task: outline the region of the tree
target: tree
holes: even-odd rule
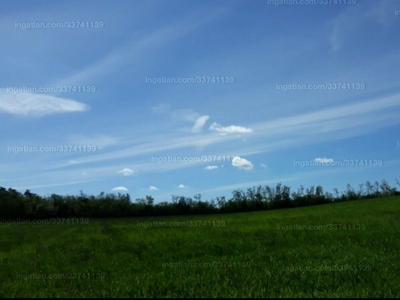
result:
[[[333,189],[335,194],[335,198],[338,199],[340,198],[340,194],[337,188],[335,188]]]
[[[364,190],[363,188],[364,184],[359,184],[359,190],[357,194],[357,197],[360,198],[364,195]]]
[[[371,181],[367,181],[366,184],[366,191],[367,195],[370,195],[371,194],[373,190],[373,185],[369,182]]]
[[[316,187],[316,190],[315,195],[318,197],[322,197],[323,195],[323,187],[319,185]]]
[[[152,196],[146,195],[145,204],[145,205],[149,206],[153,206],[154,202],[154,198]]]

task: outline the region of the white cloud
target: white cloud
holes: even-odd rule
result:
[[[264,168],[265,168],[267,167],[268,166],[263,163],[261,163],[260,166]]]
[[[216,169],[219,167],[214,165],[212,166],[208,166],[203,169],[207,170],[211,170]]]
[[[253,169],[253,164],[249,161],[245,159],[238,156],[234,156],[232,160],[232,166],[237,167],[240,169],[249,170]]]
[[[333,163],[334,161],[334,160],[330,158],[325,158],[325,157],[323,158],[315,158],[315,162],[320,163]]]
[[[111,190],[113,191],[122,192],[126,192],[129,190],[125,187],[121,186],[117,187],[116,187]]]
[[[151,191],[155,191],[160,190],[155,186],[150,186],[149,190]]]
[[[181,184],[177,187],[181,189],[187,188],[186,187],[186,186],[182,184]]]
[[[208,128],[211,130],[213,130],[219,132],[223,134],[236,133],[250,133],[254,131],[250,128],[248,128],[241,126],[232,125],[225,127],[215,122]]]
[[[127,168],[125,168],[117,172],[123,174],[125,176],[129,176],[135,173],[135,171],[131,169]]]
[[[175,120],[181,120],[190,122],[194,122],[200,117],[199,113],[196,112],[191,109],[176,109],[178,110],[173,110],[171,113],[171,118]]]
[[[200,132],[204,126],[207,121],[208,121],[209,117],[208,115],[207,115],[199,117],[197,120],[196,120],[192,129],[193,132]]]
[[[9,92],[5,89],[0,89],[0,110],[7,113],[22,116],[27,116],[40,117],[51,114],[73,112],[80,112],[85,111],[90,107],[85,104],[74,100],[47,95],[30,93],[29,92],[17,93],[13,93]]]

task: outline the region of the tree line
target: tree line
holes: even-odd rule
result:
[[[305,188],[301,185],[297,191],[292,192],[290,187],[277,183],[274,188],[267,185],[254,187],[243,190],[238,189],[232,192],[232,197],[228,199],[224,196],[206,201],[202,200],[201,194],[197,194],[192,197],[176,196],[172,194],[172,201],[166,201],[154,204],[154,198],[148,195],[131,202],[130,194],[107,194],[103,192],[96,196],[88,196],[81,191],[79,195],[69,195],[65,196],[54,194],[47,196],[40,196],[27,190],[23,194],[11,188],[7,189],[0,186],[0,219],[39,219],[80,217],[91,218],[108,218],[194,214],[204,214],[229,213],[299,207],[380,197],[400,196],[400,192],[395,187],[391,187],[385,179],[380,182],[376,181],[372,184],[369,180],[364,184],[360,184],[356,190],[348,183],[345,191],[340,192],[335,188],[332,193],[324,191],[321,185]],[[400,182],[396,178],[396,182],[400,187]]]

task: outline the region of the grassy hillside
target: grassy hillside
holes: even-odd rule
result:
[[[281,210],[233,214],[150,218],[70,220],[52,220],[53,224],[0,224],[0,297],[174,297],[392,297],[398,297],[400,293],[400,198],[393,197]]]

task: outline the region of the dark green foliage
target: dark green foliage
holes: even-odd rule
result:
[[[232,198],[228,200],[224,197],[218,197],[209,201],[202,201],[200,194],[195,194],[193,198],[173,195],[172,202],[162,202],[154,205],[154,198],[148,195],[144,198],[137,198],[134,204],[130,198],[129,194],[107,194],[103,192],[97,196],[88,196],[81,191],[79,196],[62,196],[54,194],[46,197],[39,196],[28,190],[23,194],[13,189],[0,188],[0,219],[38,219],[84,217],[89,218],[111,218],[147,216],[225,213],[241,212],[274,209],[297,207],[324,204],[336,202],[381,197],[386,197],[400,195],[396,188],[392,188],[386,180],[382,180],[380,184],[377,180],[373,185],[368,180],[365,185],[361,184],[357,192],[349,183],[345,192],[340,194],[338,190],[334,189],[335,195],[328,192],[324,193],[322,186],[312,186],[306,189],[302,186],[295,192],[291,192],[291,188],[278,183],[274,188],[269,186],[261,186],[249,188],[245,191],[236,189],[232,193]]]

